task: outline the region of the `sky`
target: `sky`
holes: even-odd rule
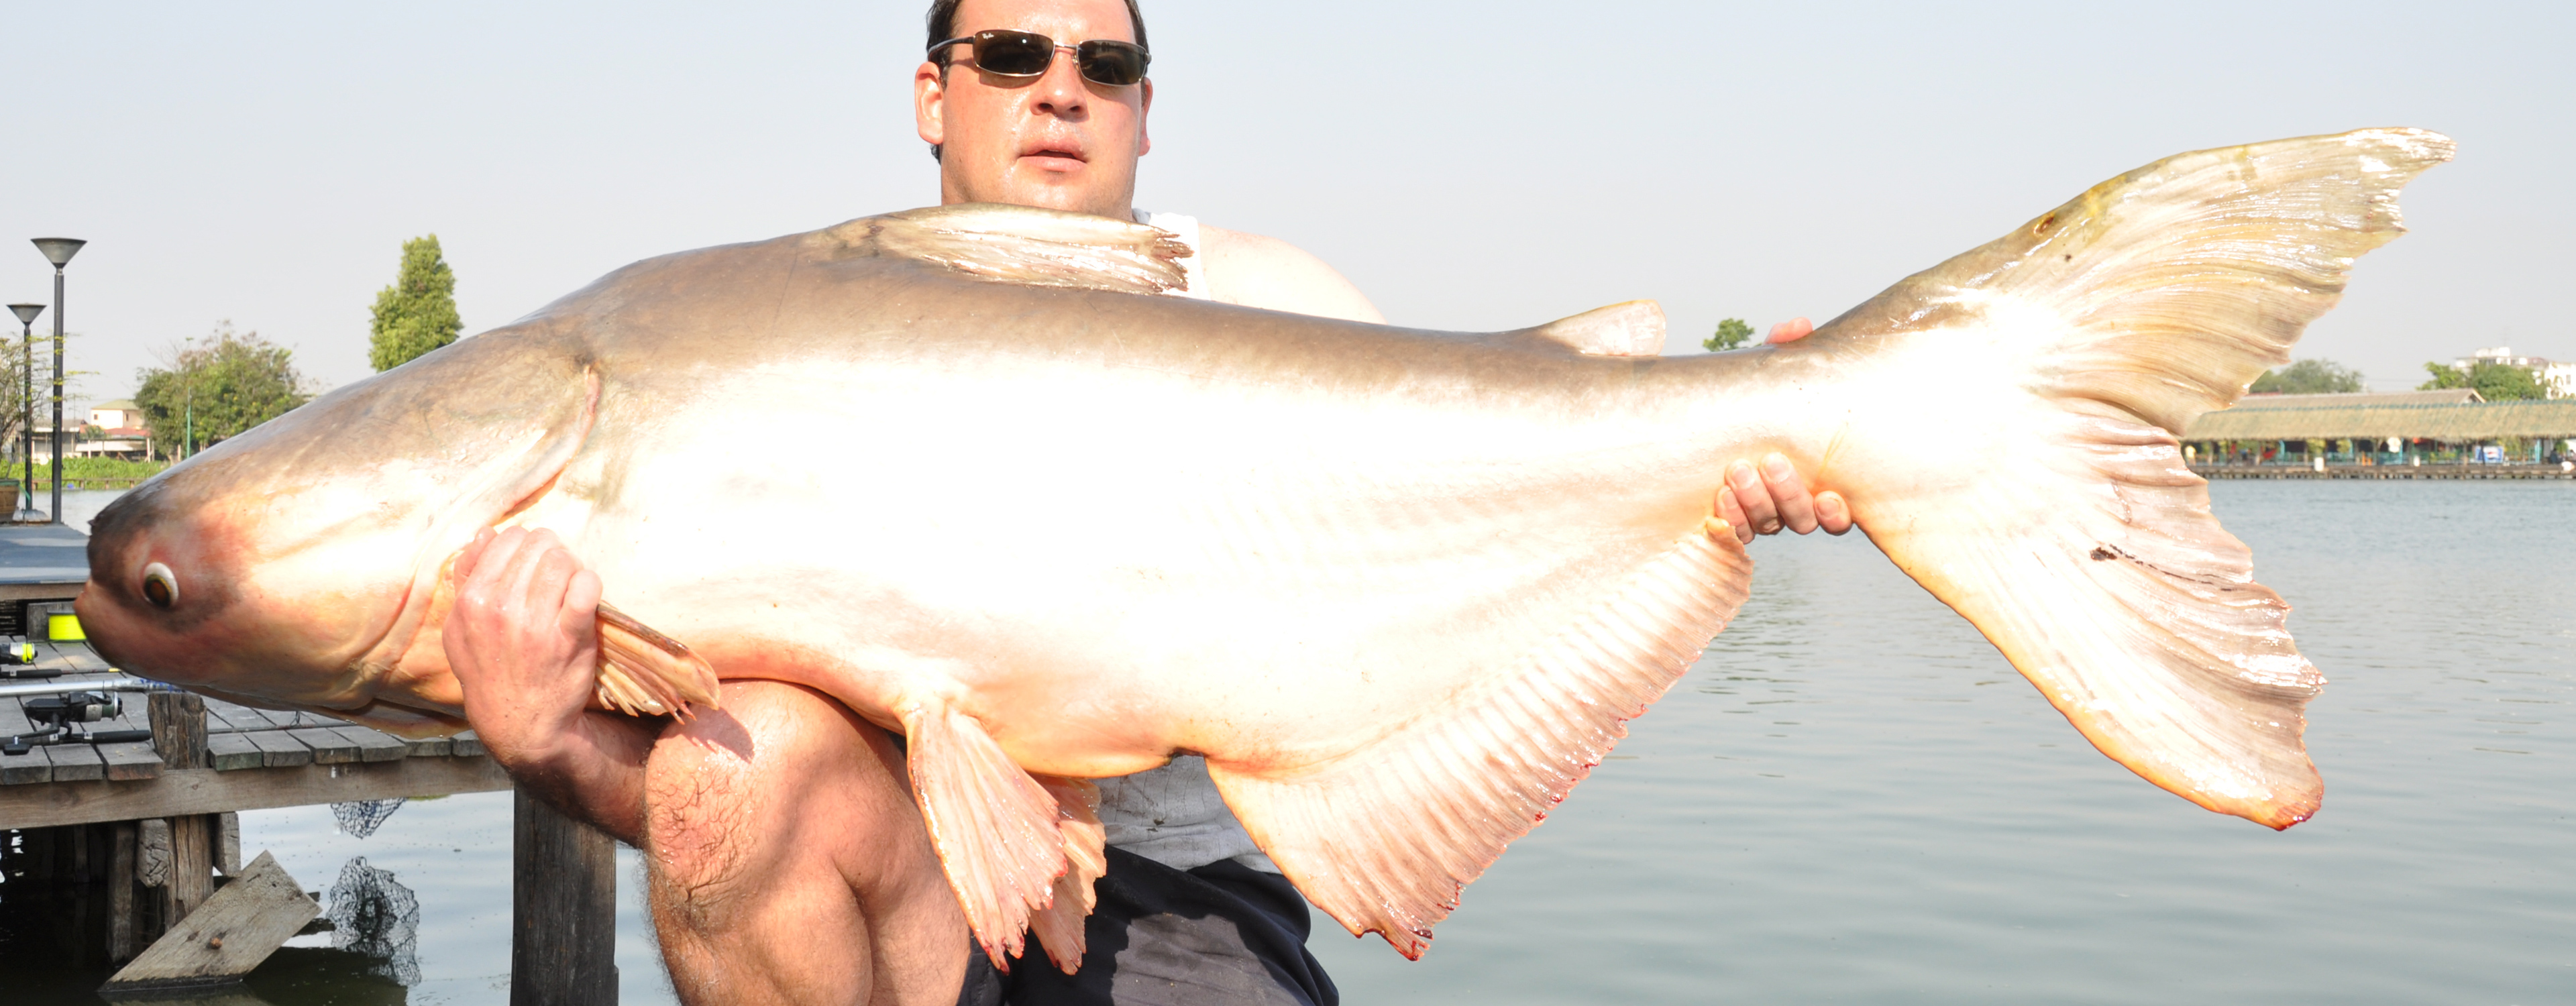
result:
[[[2105,178],[2186,149],[2402,124],[2449,132],[2461,153],[2404,192],[2409,235],[2363,260],[2341,307],[2314,325],[2296,352],[2360,368],[2374,388],[2412,387],[2423,363],[2502,343],[2521,353],[2576,360],[2576,327],[2559,307],[2575,264],[2576,187],[2552,172],[2575,163],[2575,5],[2447,3],[1867,4],[1238,2],[1145,0],[1157,88],[1137,204],[1288,240],[1335,264],[1398,325],[1467,330],[1518,328],[1624,299],[1659,298],[1674,322],[1669,352],[1692,351],[1721,318],[1825,320],[1908,274],[1991,239]],[[660,253],[789,233],[937,201],[935,167],[911,124],[909,77],[920,56],[922,3],[38,3],[9,0],[0,19],[8,149],[0,168],[0,300],[50,301],[50,269],[24,237],[89,239],[68,273],[75,403],[125,396],[174,343],[227,322],[288,346],[318,390],[364,377],[370,304],[393,279],[404,239],[435,232],[454,270],[468,332],[504,325],[620,265]]]

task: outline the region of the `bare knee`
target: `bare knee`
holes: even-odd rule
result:
[[[783,885],[828,882],[851,850],[840,847],[862,839],[853,819],[879,817],[887,783],[873,730],[833,701],[798,686],[767,682],[738,682],[725,685],[724,708],[667,729],[646,763],[646,847],[653,900],[677,920],[698,927],[721,927],[749,902],[769,896]]]

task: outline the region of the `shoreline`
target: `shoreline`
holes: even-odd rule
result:
[[[2194,465],[2189,470],[2205,479],[2308,479],[2313,480],[2352,479],[2379,480],[2576,480],[2576,474],[2557,465],[2533,464],[2353,465],[2330,465],[2321,470],[2310,466],[2268,464],[2264,465]]]

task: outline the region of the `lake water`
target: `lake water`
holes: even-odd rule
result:
[[[1761,541],[1753,597],[1735,624],[1566,805],[1473,884],[1422,962],[1406,962],[1379,941],[1321,932],[1312,945],[1351,1003],[1831,1002],[2166,1003],[2223,999],[2331,1003],[2576,1003],[2576,483],[2221,482],[2211,488],[2221,520],[2256,549],[2257,575],[2296,605],[2290,627],[2333,683],[2310,708],[2309,746],[2329,785],[2322,812],[2284,834],[2207,812],[2154,788],[2092,750],[1966,623],[1903,578],[1861,536]],[[270,850],[309,888],[328,888],[355,856],[391,873],[419,902],[411,1003],[497,1002],[508,982],[508,797],[492,794],[409,803],[366,840],[339,833],[323,807],[244,814],[244,851]],[[621,853],[620,963],[626,1004],[672,1002],[636,899],[634,853]],[[355,999],[322,992],[329,974],[306,958],[258,988],[275,1004],[404,1000],[390,985]]]

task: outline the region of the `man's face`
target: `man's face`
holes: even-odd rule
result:
[[[1072,52],[1059,49],[1043,77],[1000,77],[977,69],[969,44],[949,48],[952,65],[943,82],[938,65],[925,61],[916,71],[916,116],[921,139],[941,146],[942,203],[990,202],[1069,210],[1123,218],[1131,214],[1137,158],[1149,149],[1145,120],[1151,97],[1151,80],[1119,88],[1083,80]],[[1097,38],[1134,42],[1132,25],[1123,0],[967,0],[958,10],[952,36],[965,36],[993,28],[1043,34],[1066,46]]]

